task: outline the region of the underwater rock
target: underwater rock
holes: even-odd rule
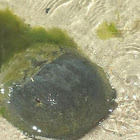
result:
[[[111,87],[105,74],[100,67],[92,63],[84,57],[74,52],[70,52],[62,55],[52,62],[43,66],[37,74],[27,80],[23,85],[14,87],[10,97],[10,103],[6,104],[7,112],[5,118],[24,132],[26,132],[31,136],[37,137],[37,136],[62,140],[73,140],[79,138],[89,131],[92,127],[96,125],[98,121],[105,117],[109,113],[109,109],[111,109],[114,105],[114,100],[116,97],[116,93]]]

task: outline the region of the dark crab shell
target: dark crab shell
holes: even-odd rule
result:
[[[105,74],[101,68],[95,64],[92,63],[84,57],[78,54],[79,53],[70,52],[62,55],[52,62],[48,64],[44,64],[40,71],[31,78],[28,79],[23,85],[19,86],[15,86],[12,93],[10,97],[10,104],[6,104],[7,111],[7,115],[5,116],[9,121],[20,129],[32,136],[36,137],[39,136],[39,137],[52,138],[60,140],[73,140],[78,138],[82,136],[89,131],[92,127],[96,125],[99,120],[100,120],[108,114],[110,109],[114,106],[114,100],[116,97],[116,92],[112,88]]]

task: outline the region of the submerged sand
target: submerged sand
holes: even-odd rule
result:
[[[104,69],[107,74],[111,84],[117,91],[117,100],[118,106],[116,110],[104,121],[98,126],[87,134],[81,140],[140,140],[140,13],[140,1],[138,0],[94,0],[6,0],[0,0],[0,8],[4,8],[8,7],[13,10],[16,14],[20,16],[24,21],[32,26],[38,25],[46,28],[51,27],[59,27],[68,31],[68,32],[74,39],[78,44],[83,51],[91,60],[99,65]],[[2,118],[0,116],[0,140],[22,140],[26,137],[18,130]],[[117,29],[121,31],[120,37],[111,38],[104,40],[100,39],[97,35],[96,30],[100,24],[104,23],[102,22],[115,23]],[[46,13],[46,8],[50,8],[50,12]]]

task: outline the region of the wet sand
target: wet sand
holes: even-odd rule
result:
[[[47,29],[49,27],[59,27],[68,31],[68,32],[74,39],[85,54],[94,62],[101,66],[107,74],[111,84],[116,89],[117,93],[117,100],[118,106],[116,110],[104,121],[98,126],[87,134],[80,140],[139,140],[140,138],[140,13],[140,0],[123,0],[123,2],[120,0],[66,0],[7,0],[0,0],[0,8],[4,8],[8,7],[11,9],[27,23],[33,26],[39,25]],[[19,131],[2,118],[0,118],[0,139],[9,140],[22,140],[26,137]],[[103,23],[104,21],[109,23],[114,22],[117,28],[121,32],[121,36],[104,40],[100,39],[96,34],[96,30],[99,25]],[[47,14],[46,12],[46,8],[51,8]]]

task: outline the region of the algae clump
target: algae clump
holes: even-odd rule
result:
[[[0,107],[0,116],[3,116],[6,110],[5,111],[5,107]]]
[[[39,43],[44,43],[53,44],[64,47],[75,47],[77,46],[73,39],[68,36],[66,32],[61,30],[58,28],[54,28],[46,30],[44,28],[40,27],[31,27],[23,22],[22,20],[15,15],[9,10],[8,9],[6,10],[0,10],[0,68],[2,64],[3,63],[7,61],[16,53],[20,52],[28,48],[34,44]]]
[[[115,23],[111,23],[103,22],[104,23],[100,24],[96,30],[96,32],[99,38],[103,40],[109,39],[112,38],[118,37],[120,33],[119,32],[119,31],[116,27]]]

